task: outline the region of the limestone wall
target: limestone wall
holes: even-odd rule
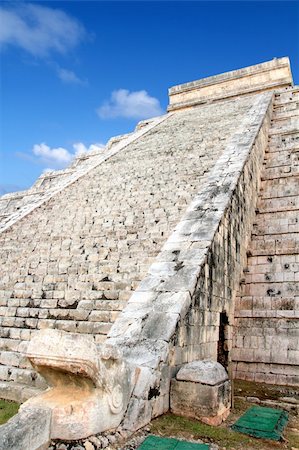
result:
[[[13,219],[0,236],[0,259],[1,263],[0,286],[1,341],[0,376],[4,383],[2,395],[21,400],[31,393],[23,387],[45,388],[45,383],[31,368],[23,353],[34,330],[53,327],[65,330],[94,335],[97,343],[102,342],[129,298],[147,272],[151,264],[196,193],[204,186],[210,171],[229,144],[240,124],[248,117],[250,126],[255,117],[250,110],[259,100],[253,97],[209,105],[168,116],[153,124],[142,124],[126,144],[87,172],[51,193],[50,198],[44,198],[28,212]],[[214,210],[209,211],[213,223]]]
[[[243,379],[276,384],[299,385],[299,218],[298,214],[299,206],[299,146],[299,89],[295,88],[275,94],[273,121],[269,134],[269,144],[265,157],[261,186],[251,241],[249,246],[245,273],[242,278],[236,304],[235,334],[233,356],[235,377]]]
[[[167,411],[169,407],[169,387],[170,379],[184,363],[199,359],[210,358],[216,361],[219,356],[218,346],[221,314],[225,313],[228,320],[224,333],[224,348],[230,351],[232,344],[232,326],[234,319],[234,299],[245,259],[256,205],[264,154],[266,148],[272,110],[272,94],[262,94],[251,99],[251,108],[246,117],[239,122],[231,139],[227,141],[225,149],[206,179],[205,184],[191,203],[186,212],[165,244],[143,280],[114,324],[108,335],[108,342],[122,349],[130,364],[139,366],[140,373],[123,424],[124,429],[134,430],[148,423],[151,419]]]

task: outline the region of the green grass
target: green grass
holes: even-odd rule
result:
[[[0,425],[4,424],[5,423],[13,416],[17,413],[20,405],[16,403],[0,399]]]
[[[213,427],[202,423],[198,421],[178,416],[169,413],[154,420],[151,424],[151,433],[163,436],[168,436],[179,437],[187,439],[200,439],[207,443],[216,443],[222,448],[238,450],[262,450],[289,449],[291,448],[290,444],[294,445],[296,441],[296,436],[288,436],[289,440],[289,443],[276,442],[262,439],[256,439],[234,431],[230,429],[230,427],[224,424],[218,427]]]
[[[222,446],[235,446],[241,443],[247,446],[252,442],[252,439],[248,437],[225,428],[219,427],[214,427],[201,423],[201,422],[170,414],[166,414],[152,423],[151,432],[154,433],[169,435],[186,435],[191,434],[194,439],[203,439],[207,442],[212,442],[221,443]]]

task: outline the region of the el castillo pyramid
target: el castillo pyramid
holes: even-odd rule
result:
[[[249,67],[187,83],[170,88],[168,112],[162,116],[140,122],[132,133],[112,138],[104,149],[79,156],[67,169],[43,174],[29,190],[0,196],[0,304],[1,328],[0,383],[1,397],[22,402],[29,399],[27,411],[42,408],[52,419],[43,425],[51,437],[70,439],[117,427],[133,432],[169,409],[171,381],[185,364],[197,361],[220,362],[230,378],[293,386],[299,386],[299,238],[299,88],[293,85],[289,59],[285,57]]]

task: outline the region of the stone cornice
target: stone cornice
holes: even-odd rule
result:
[[[292,86],[293,82],[290,66],[289,58],[284,57],[256,65],[205,78],[175,86],[169,89],[169,102],[168,111],[172,111],[200,105],[202,103],[233,97],[246,94],[250,94]]]

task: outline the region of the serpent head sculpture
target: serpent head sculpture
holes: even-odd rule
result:
[[[132,372],[124,360],[120,351],[114,347],[103,344],[97,347],[92,336],[83,335],[56,330],[49,329],[37,332],[30,342],[27,351],[27,355],[33,366],[47,381],[50,387],[43,393],[27,401],[21,408],[40,406],[51,408],[52,412],[51,438],[71,440],[82,438],[108,430],[115,429],[120,423],[126,410],[132,389],[131,376]]]

